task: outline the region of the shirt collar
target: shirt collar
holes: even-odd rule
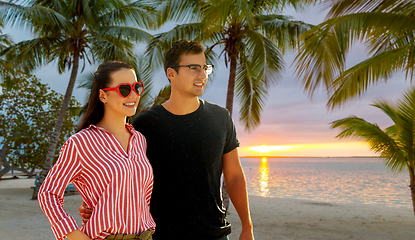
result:
[[[108,131],[101,127],[97,126],[93,124],[90,124],[87,128],[87,129],[91,129],[103,131],[108,132]],[[131,124],[127,123],[126,122],[125,126],[128,131],[133,135],[135,131],[134,127]]]

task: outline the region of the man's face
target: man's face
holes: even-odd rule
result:
[[[206,83],[208,77],[205,71],[199,67],[191,67],[179,67],[177,72],[173,69],[169,69],[168,76],[171,82],[172,92],[174,91],[185,97],[197,97],[203,94]],[[181,59],[178,65],[196,65],[205,66],[206,64],[204,53],[194,54],[190,53],[188,54],[182,55]]]

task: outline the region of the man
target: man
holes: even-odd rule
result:
[[[239,160],[238,151],[239,143],[237,139],[235,127],[228,111],[221,107],[197,98],[203,93],[208,77],[212,70],[213,65],[207,65],[201,44],[195,41],[181,40],[174,43],[170,49],[166,51],[164,61],[164,68],[171,85],[171,95],[168,101],[141,114],[134,120],[133,126],[147,138],[147,156],[153,168],[154,176],[153,193],[150,204],[150,211],[156,223],[156,230],[153,236],[155,240],[181,239],[210,240],[225,240],[232,229],[226,219],[226,212],[222,204],[220,184],[220,178],[222,171],[229,195],[242,223],[242,231],[239,239],[253,239],[253,229],[249,211],[245,177]]]

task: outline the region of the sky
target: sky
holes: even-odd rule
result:
[[[391,125],[392,121],[385,116],[381,111],[370,104],[380,99],[395,101],[411,86],[410,81],[405,79],[405,75],[401,73],[396,74],[388,80],[370,88],[362,98],[349,100],[344,107],[329,111],[326,107],[327,98],[320,89],[311,99],[305,92],[300,82],[295,75],[293,61],[295,57],[295,52],[291,52],[284,55],[285,68],[280,81],[268,91],[269,95],[266,101],[261,116],[261,122],[260,126],[249,132],[245,130],[244,125],[239,120],[239,106],[235,98],[234,103],[234,111],[232,116],[234,120],[240,144],[239,152],[240,156],[310,156],[325,157],[348,156],[371,156],[375,155],[364,142],[353,139],[346,139],[340,140],[335,137],[341,131],[337,129],[332,130],[329,126],[330,122],[353,115],[363,118],[369,122],[376,123],[383,129]],[[204,92],[200,98],[225,107],[229,71],[226,67],[222,57],[215,65],[215,73]],[[34,74],[54,90],[63,94],[66,89],[69,79],[69,71],[59,76],[56,64],[52,63],[35,71]],[[284,13],[307,23],[318,24],[323,21],[326,13],[317,6],[308,6],[304,12],[296,12],[292,9],[287,9]],[[356,43],[347,57],[347,66],[351,66],[367,58],[367,52],[362,44]],[[7,26],[2,32],[9,34],[15,42],[31,38],[30,32],[14,27]],[[152,96],[156,95],[161,88],[168,84],[168,80],[161,70],[154,75]],[[75,88],[73,94],[78,101],[85,103],[87,98],[87,90]],[[87,65],[84,72],[79,74],[80,78],[86,73],[95,71],[97,65],[93,66]],[[165,31],[175,25],[171,24],[159,30],[159,32]]]

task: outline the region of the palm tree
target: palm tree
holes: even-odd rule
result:
[[[325,21],[303,35],[299,40],[303,40],[296,59],[296,72],[311,96],[320,85],[324,86],[329,97],[327,105],[331,109],[337,106],[341,106],[349,98],[363,95],[368,88],[391,77],[394,73],[405,72],[407,78],[414,80],[415,62],[415,0],[383,0],[375,1],[353,0],[334,0],[325,2],[332,7]],[[354,66],[346,68],[346,55],[355,41],[363,42],[368,48],[370,57]]]
[[[303,33],[313,27],[300,21],[295,21],[289,16],[281,15],[282,8],[289,4],[297,8],[301,7],[301,3],[309,3],[314,1],[308,0],[295,0],[287,1],[279,0],[269,1],[247,0],[213,0],[211,1],[192,1],[185,10],[193,13],[192,17],[188,19],[189,23],[182,24],[169,31],[155,35],[147,49],[147,55],[154,65],[158,66],[162,63],[163,53],[166,47],[170,47],[174,41],[184,38],[191,39],[208,44],[205,54],[208,61],[213,61],[218,57],[213,50],[217,47],[221,47],[219,50],[224,57],[229,70],[228,89],[226,107],[232,115],[235,89],[237,97],[241,106],[240,113],[240,120],[244,122],[247,130],[255,128],[260,122],[260,114],[268,93],[268,89],[280,79],[280,74],[284,66],[283,55],[286,50],[296,47],[296,39]]]
[[[393,121],[394,125],[383,130],[376,124],[367,122],[364,119],[353,116],[335,121],[331,123],[331,128],[339,128],[343,131],[336,137],[341,138],[347,138],[351,137],[366,140],[368,144],[375,153],[380,153],[380,158],[385,161],[386,166],[393,172],[400,172],[404,169],[408,170],[410,178],[410,185],[413,207],[415,215],[415,146],[415,88],[406,92],[396,104],[391,104],[385,101],[380,101],[371,105],[380,109]]]
[[[41,176],[31,199],[36,199],[38,190],[52,165],[54,155],[65,115],[69,104],[80,65],[82,59],[85,67],[85,60],[91,63],[114,59],[130,63],[135,66],[135,58],[133,52],[134,43],[138,41],[148,41],[151,35],[138,28],[146,28],[152,25],[155,7],[141,1],[115,0],[97,0],[93,1],[71,0],[28,0],[21,4],[16,3],[22,1],[0,1],[0,16],[4,16],[4,20],[12,25],[18,23],[26,27],[30,27],[35,35],[34,39],[20,42],[8,48],[5,52],[16,52],[17,56],[14,60],[14,64],[24,66],[25,70],[30,71],[40,66],[54,61],[57,62],[59,73],[63,72],[67,69],[71,71],[70,79],[59,115],[55,125],[50,145]],[[131,27],[134,23],[137,27]]]
[[[13,68],[11,63],[7,61],[5,57],[0,57],[0,79],[5,80],[10,79],[11,76],[13,72]],[[10,46],[14,44],[14,43],[7,34],[3,34],[1,28],[5,27],[4,26],[4,24],[3,19],[0,18],[0,52],[1,52]]]

